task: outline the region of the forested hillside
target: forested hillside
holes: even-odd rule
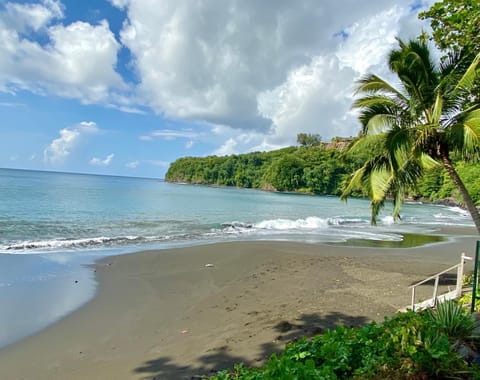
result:
[[[187,183],[252,188],[279,191],[289,191],[329,195],[337,195],[341,193],[344,180],[364,163],[369,153],[352,153],[345,149],[341,149],[323,144],[311,146],[291,147],[269,152],[256,152],[244,154],[227,156],[189,157],[181,158],[172,163],[166,174],[165,180],[171,182],[183,182]],[[417,189],[412,189],[410,194],[411,198],[422,198],[434,201],[449,198],[458,202],[459,198],[454,186],[442,168],[428,170]],[[480,205],[480,165],[473,163],[465,163],[458,160],[456,164],[459,172],[477,205]],[[359,190],[357,196],[363,195]]]

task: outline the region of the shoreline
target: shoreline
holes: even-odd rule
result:
[[[300,336],[318,333],[339,323],[349,325],[362,324],[372,320],[381,320],[409,303],[408,285],[457,262],[462,251],[474,256],[476,235],[472,235],[472,229],[442,229],[440,233],[453,233],[446,242],[414,248],[369,248],[288,242],[256,241],[221,243],[143,252],[103,258],[95,264],[96,279],[99,283],[95,297],[85,305],[40,332],[0,350],[0,372],[4,378],[15,379],[85,379],[188,378],[231,367],[233,363],[260,364],[273,352],[280,350],[286,342]]]

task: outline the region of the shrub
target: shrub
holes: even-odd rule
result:
[[[448,302],[443,306],[439,305],[438,310],[421,313],[410,312],[395,315],[392,319],[386,318],[382,324],[371,323],[359,328],[347,328],[340,326],[312,339],[303,339],[287,345],[282,355],[272,355],[266,364],[261,368],[248,368],[242,365],[236,365],[232,372],[222,371],[211,379],[218,380],[242,379],[246,380],[287,379],[386,379],[439,379],[448,377],[462,379],[480,378],[480,368],[471,366],[452,349],[454,340],[462,339],[472,332],[472,318],[464,313],[460,305]]]
[[[446,301],[448,302],[439,303],[436,310],[428,310],[426,314],[427,318],[433,325],[433,326],[446,334],[450,340],[461,340],[471,335],[475,325],[472,315],[466,313],[462,305],[453,301]]]

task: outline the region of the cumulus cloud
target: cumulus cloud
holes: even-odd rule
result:
[[[95,122],[82,122],[74,126],[62,129],[59,132],[60,136],[52,141],[44,150],[44,162],[52,164],[62,163],[71,153],[83,136],[100,132]]]
[[[228,132],[218,153],[240,151],[246,146],[239,140],[249,134],[252,147],[274,147],[294,143],[298,131],[318,133],[328,139],[333,136],[357,134],[358,125],[350,111],[352,84],[363,73],[382,64],[386,54],[395,44],[395,36],[413,36],[419,33],[423,24],[415,18],[419,5],[413,6],[411,0],[373,2],[353,0],[304,0],[299,3],[273,1],[212,1],[192,2],[188,0],[164,1],[160,4],[146,0],[111,0],[113,4],[125,10],[128,16],[121,33],[121,41],[131,52],[140,82],[137,88],[139,98],[160,114],[176,119],[202,120],[213,125],[225,125],[237,131],[234,137]]]
[[[329,139],[337,135],[345,135],[351,131],[353,122],[337,120],[348,110],[351,103],[352,79],[355,75],[352,69],[347,67],[341,68],[339,60],[335,55],[320,57],[315,57],[309,64],[292,71],[283,84],[271,90],[263,92],[258,95],[258,108],[260,113],[272,120],[275,132],[269,140],[281,144],[285,144],[295,139],[299,132],[318,133],[324,138]]]
[[[297,2],[270,0],[257,1],[209,0],[193,2],[189,0],[110,0],[111,4],[121,9],[125,17],[118,41],[105,19],[93,25],[79,20],[69,24],[62,22],[65,10],[59,0],[45,0],[30,3],[7,2],[0,10],[0,90],[12,93],[24,90],[78,99],[85,103],[98,103],[117,108],[125,112],[144,112],[149,109],[161,116],[174,121],[171,128],[152,131],[138,137],[143,141],[185,139],[185,148],[207,137],[218,147],[211,153],[220,154],[272,149],[295,143],[298,132],[319,133],[325,140],[338,135],[356,135],[360,127],[350,109],[354,81],[367,71],[386,73],[385,56],[395,44],[395,36],[414,37],[427,25],[417,19],[416,13],[432,4],[434,0],[417,1],[409,0],[302,0]],[[66,128],[60,132],[60,137],[52,142],[46,155],[50,161],[65,159],[78,139],[74,129]],[[131,61],[123,67],[130,68],[136,79],[135,85],[127,84],[116,70],[120,48],[128,49]],[[191,130],[184,129],[184,125],[193,125]],[[174,127],[178,121],[183,127]]]
[[[109,166],[111,163],[114,157],[114,154],[112,153],[107,156],[107,157],[103,159],[95,157],[94,157],[88,162],[92,165],[97,166]]]
[[[29,30],[37,31],[49,24],[52,20],[63,18],[63,6],[59,1],[53,0],[45,0],[40,3],[26,3],[24,4],[8,2],[5,6],[4,17],[1,18],[4,23],[11,28],[19,32],[25,32]]]
[[[95,26],[80,20],[67,25],[58,22],[63,16],[63,7],[58,1],[45,0],[41,3],[28,3],[24,4],[6,3],[4,10],[0,11],[0,73],[0,91],[14,93],[20,90],[27,90],[42,94],[53,94],[69,98],[78,98],[84,103],[102,103],[109,104],[117,102],[121,106],[128,102],[118,94],[127,87],[121,77],[115,70],[120,45],[109,28],[108,22],[104,19]],[[43,44],[37,41],[46,36],[48,41]]]

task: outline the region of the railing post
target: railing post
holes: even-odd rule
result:
[[[416,287],[414,287],[416,286],[412,287],[412,296],[411,305],[412,311],[415,311],[415,293]]]
[[[461,297],[462,293],[463,276],[464,268],[464,259],[465,255],[463,252],[461,256],[461,261],[457,269],[457,276],[456,289],[455,298],[457,298]]]
[[[439,279],[440,276],[438,274],[435,279],[434,289],[433,294],[433,302],[432,307],[435,307],[437,302],[438,289]]]
[[[477,297],[477,293],[478,273],[480,245],[480,241],[476,241],[476,250],[474,268],[474,274],[472,290],[472,295],[471,312],[473,313],[475,310],[475,305]]]

